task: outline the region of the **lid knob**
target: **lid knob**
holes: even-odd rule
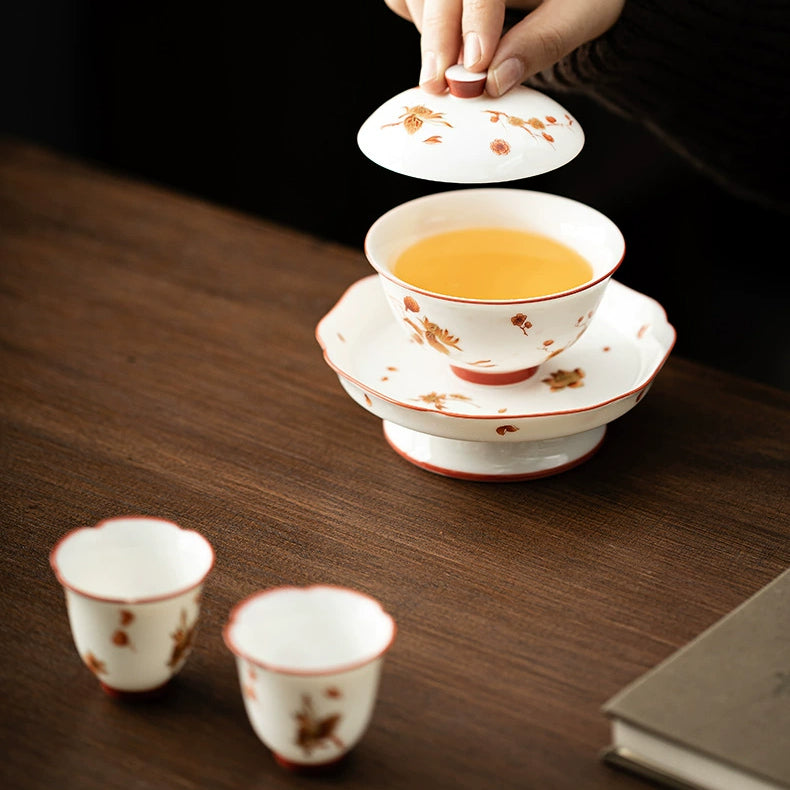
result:
[[[487,76],[487,72],[473,72],[466,69],[463,65],[458,64],[448,68],[445,73],[445,79],[448,85],[450,93],[454,96],[465,99],[478,97],[483,94],[485,87]]]

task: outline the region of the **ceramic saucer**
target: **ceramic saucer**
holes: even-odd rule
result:
[[[328,365],[335,371],[343,388],[354,401],[383,420],[384,436],[395,451],[421,468],[455,478],[490,481],[523,480],[563,472],[592,456],[603,440],[607,424],[630,410],[643,398],[674,346],[676,334],[659,302],[612,280],[588,330],[571,348],[545,363],[531,379],[511,385],[493,386],[466,382],[407,336],[393,321],[377,274],[356,281],[316,326],[316,336]]]

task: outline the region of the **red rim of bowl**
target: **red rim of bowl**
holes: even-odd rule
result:
[[[616,263],[608,268],[606,272],[574,288],[547,295],[509,299],[478,299],[448,295],[415,286],[400,279],[382,265],[374,261],[370,251],[370,238],[376,228],[385,218],[409,205],[441,198],[457,192],[479,192],[482,190],[452,190],[448,192],[433,193],[416,198],[394,207],[375,220],[366,233],[363,245],[365,255],[372,268],[383,278],[408,291],[445,301],[467,304],[481,304],[502,305],[525,304],[550,301],[587,290],[612,277],[624,261],[626,253],[626,240],[620,228],[607,216],[597,209],[571,198],[538,191],[491,187],[488,191],[505,191],[546,197],[561,202],[573,204],[600,216],[604,220],[618,233],[622,243],[622,250]]]

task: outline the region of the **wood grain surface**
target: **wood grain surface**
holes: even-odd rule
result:
[[[379,420],[347,398],[313,336],[316,324],[351,283],[371,272],[362,253],[8,140],[0,144],[0,431],[2,530],[0,545],[0,785],[5,788],[266,789],[335,786],[388,789],[640,788],[644,783],[599,762],[610,728],[599,708],[608,697],[676,649],[790,565],[788,502],[789,393],[671,356],[644,401],[610,425],[600,452],[577,469],[537,481],[498,484],[461,482],[419,470],[387,447]],[[378,704],[366,738],[333,776],[307,778],[284,771],[255,736],[244,712],[232,655],[222,643],[221,628],[233,603],[256,590],[281,583],[349,585],[379,598],[398,622],[398,636],[385,662]],[[64,532],[111,516],[131,514],[162,516],[204,533],[216,549],[195,650],[164,698],[144,703],[124,704],[105,695],[77,655],[69,630],[62,591],[48,564],[48,552]]]

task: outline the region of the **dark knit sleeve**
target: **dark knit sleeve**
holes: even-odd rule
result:
[[[790,192],[788,188],[788,87],[790,83],[790,2],[786,0],[663,0],[627,0],[620,19],[604,36],[583,46],[547,70],[530,79],[527,83],[545,92],[566,91],[586,93],[614,111],[643,123],[667,144],[734,193],[785,211],[790,210]]]

